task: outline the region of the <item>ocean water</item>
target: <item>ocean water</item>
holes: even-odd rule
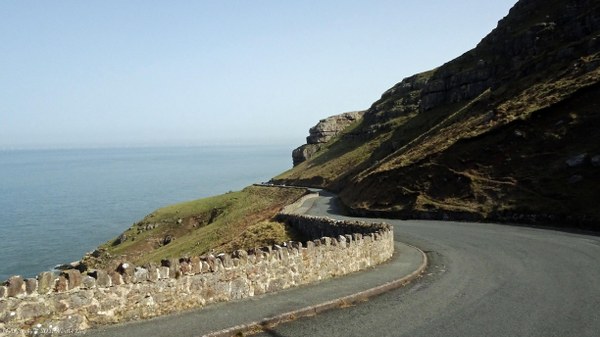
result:
[[[87,252],[117,235],[157,208],[175,203],[224,193],[231,190],[238,190],[253,183],[265,181],[291,167],[291,146],[225,146],[146,148],[43,150],[0,151],[0,282],[12,275],[31,277],[58,264],[78,260]]]

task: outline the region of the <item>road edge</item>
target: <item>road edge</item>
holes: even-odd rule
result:
[[[381,285],[349,295],[314,305],[283,313],[246,324],[238,325],[206,334],[202,337],[226,337],[236,335],[242,335],[247,332],[256,332],[273,327],[279,324],[294,320],[299,318],[313,316],[319,313],[330,310],[347,306],[367,300],[371,298],[401,287],[420,277],[428,265],[428,259],[426,253],[414,245],[404,244],[415,249],[421,253],[422,257],[422,263],[415,271],[397,280],[387,282]]]

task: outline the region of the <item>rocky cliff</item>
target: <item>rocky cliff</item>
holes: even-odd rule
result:
[[[600,198],[599,168],[591,160],[600,154],[600,137],[597,132],[600,125],[600,2],[587,0],[521,0],[475,48],[436,69],[409,77],[389,89],[366,111],[360,124],[352,129],[352,137],[338,137],[318,156],[277,177],[281,181],[325,187],[339,192],[345,204],[358,213],[395,215],[401,217],[452,218],[482,220],[554,223],[595,228],[600,219],[600,211],[592,201]]]
[[[307,143],[297,148],[292,152],[293,164],[295,166],[309,159],[322,148],[322,145],[328,142],[343,131],[349,126],[363,116],[364,111],[358,111],[354,112],[348,112],[332,116],[321,120],[309,130],[309,135],[306,139]]]
[[[516,81],[520,82],[529,77],[547,73],[571,65],[580,57],[595,54],[600,46],[600,39],[597,35],[599,20],[597,1],[586,0],[580,1],[552,1],[524,0],[517,3],[511,10],[508,16],[500,21],[497,28],[482,40],[477,47],[458,58],[438,68],[424,87],[421,94],[421,109],[428,110],[441,105],[472,99],[488,89],[496,90],[510,82]]]

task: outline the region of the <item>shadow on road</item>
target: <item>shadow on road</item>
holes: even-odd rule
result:
[[[322,210],[325,210],[327,213],[339,215],[346,215],[345,209],[341,203],[337,195],[333,194],[333,193],[322,190],[319,191],[319,196],[324,197],[326,198],[326,202],[323,202],[323,205],[327,206],[327,208]]]
[[[263,334],[265,334],[269,336],[278,337],[285,337],[285,336],[278,333],[274,330],[270,328],[264,326],[262,327],[263,331]]]

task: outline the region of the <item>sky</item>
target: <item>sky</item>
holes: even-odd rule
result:
[[[480,0],[330,1],[232,0],[196,1],[110,1],[49,1],[1,0],[0,5],[0,149],[245,144],[303,144],[309,128],[323,118],[343,112],[367,109],[386,90],[405,77],[437,67],[474,47],[508,12],[516,0]]]

